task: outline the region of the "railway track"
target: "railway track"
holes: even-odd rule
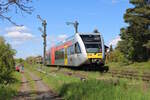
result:
[[[150,72],[141,72],[141,73],[137,71],[125,70],[112,70],[114,69],[110,70],[106,73],[101,74],[104,75],[106,75],[107,74],[112,77],[122,78],[134,80],[141,80],[145,82],[150,82]],[[61,73],[65,75],[73,77],[80,78],[81,82],[83,80],[87,80],[89,79],[88,72],[85,73],[87,74],[76,71],[69,71],[68,69],[68,71],[60,69],[58,70],[51,70],[50,73]],[[99,77],[96,77],[97,80],[100,80],[101,75],[97,76]]]
[[[137,71],[123,70],[110,70],[106,73],[103,73],[103,75],[107,74],[112,77],[123,78],[135,80],[141,80],[146,82],[150,82],[150,72],[141,72],[141,73]],[[86,74],[84,74],[76,72],[62,71],[60,69],[59,73],[60,72],[66,75],[76,77],[82,79],[80,80],[84,79],[82,80],[87,80],[88,79],[88,75]],[[102,76],[100,76],[95,79],[100,79],[98,78]]]
[[[113,77],[124,78],[129,79],[140,80],[148,82],[150,82],[150,72],[146,72],[140,73],[136,71],[120,70],[111,70],[107,72]]]

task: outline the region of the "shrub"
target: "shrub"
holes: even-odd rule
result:
[[[11,47],[10,45],[5,43],[4,39],[1,37],[0,40],[0,84],[6,84],[12,82],[13,82],[12,73],[14,71],[15,67],[13,66],[15,66],[15,62],[13,57],[15,53],[15,52]]]
[[[106,57],[106,63],[114,62],[118,62],[122,64],[129,64],[129,62],[125,57],[123,54],[123,52],[122,54],[119,50],[115,49],[114,51],[108,53]]]

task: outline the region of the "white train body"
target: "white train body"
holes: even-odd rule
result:
[[[102,35],[99,33],[76,33],[75,35],[69,38],[53,47],[47,52],[46,59],[48,65],[52,65],[67,66],[76,66],[76,67],[84,65],[94,65],[92,64],[99,65],[104,65],[105,57],[105,50],[104,41]]]

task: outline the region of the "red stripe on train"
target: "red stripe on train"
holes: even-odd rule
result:
[[[51,49],[51,64],[55,64],[55,48],[53,46]]]
[[[52,47],[51,50],[51,64],[54,65],[55,63],[55,51],[57,51],[64,48],[64,46],[68,46],[72,45],[72,41],[69,41],[67,42],[62,45],[56,47]]]

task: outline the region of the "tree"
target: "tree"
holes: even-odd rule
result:
[[[15,11],[17,14],[19,10],[20,11],[22,12],[20,13],[25,12],[29,14],[31,14],[33,10],[33,8],[34,7],[30,6],[30,2],[31,4],[32,0],[0,0],[0,19],[4,19],[9,21],[10,22],[15,25],[17,25],[13,20],[12,22],[11,16],[5,15],[8,13],[14,10],[15,10]]]
[[[35,57],[31,56],[26,58],[26,62],[30,64],[35,64]]]
[[[0,36],[0,41],[2,41],[0,44],[0,84],[5,83],[6,84],[12,81],[12,72],[14,71],[15,67],[14,68],[15,64],[15,61],[13,57],[15,55],[15,51],[12,49],[10,45],[5,43],[4,39],[1,37]]]
[[[113,50],[113,48],[111,44],[110,46],[110,50],[108,51],[112,52]]]
[[[134,7],[132,8],[127,9],[125,15],[124,13],[124,18],[125,22],[129,25],[125,28],[122,28],[121,31],[121,35],[120,33],[121,39],[122,41],[119,42],[118,47],[123,54],[124,54],[126,58],[134,62],[135,61],[139,61],[148,60],[146,59],[150,58],[150,52],[149,48],[150,36],[150,4],[149,0],[130,0],[130,3],[134,5]]]
[[[5,41],[3,37],[0,37],[0,45],[4,43]]]

